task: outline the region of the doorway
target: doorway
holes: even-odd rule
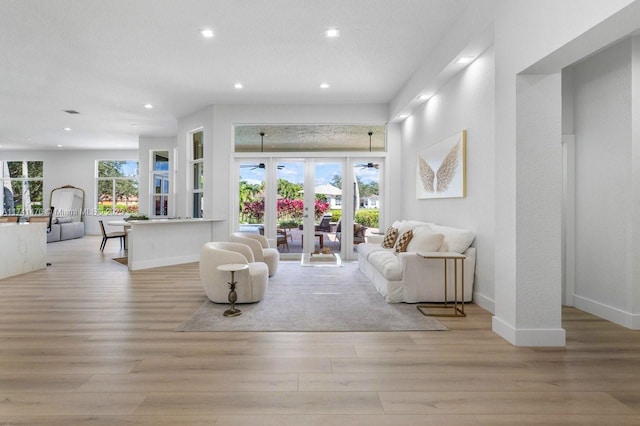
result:
[[[234,220],[236,231],[262,233],[270,240],[270,245],[279,249],[281,259],[300,260],[302,253],[336,253],[346,260],[357,259],[357,244],[366,241],[366,236],[378,231],[379,212],[381,205],[380,181],[382,158],[370,158],[328,157],[324,158],[262,157],[260,158],[236,158],[237,195],[238,206]],[[354,232],[343,232],[352,228]]]

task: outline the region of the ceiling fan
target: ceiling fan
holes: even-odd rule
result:
[[[360,167],[360,170],[371,168],[375,169],[379,169],[379,164],[370,162],[366,163],[359,163],[355,164],[356,167]]]
[[[377,169],[379,168],[379,164],[370,162],[366,163],[361,163],[355,164],[356,167],[360,167],[360,170],[371,168]],[[373,132],[369,130],[368,134],[369,138],[369,150],[371,153],[372,149],[372,136]]]
[[[265,163],[259,163],[255,164],[241,164],[240,167],[243,168],[250,168],[250,170],[259,169],[265,169],[266,167]],[[280,164],[278,166],[277,164],[277,169],[280,170],[284,168],[285,166]]]
[[[260,163],[256,164],[241,164],[240,167],[243,168],[250,168],[250,170],[253,170],[258,168],[261,169],[265,169],[266,165],[263,163]],[[261,140],[261,148],[260,152],[264,152],[264,138],[265,134],[264,132],[260,132]],[[278,164],[276,169],[280,170],[284,168],[284,165]]]

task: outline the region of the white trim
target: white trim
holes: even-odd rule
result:
[[[563,304],[567,306],[574,306],[574,301],[573,296],[575,292],[575,259],[576,255],[575,244],[576,231],[575,226],[575,172],[576,168],[575,159],[575,135],[562,135],[563,170],[562,216],[562,294]]]
[[[640,315],[631,313],[578,295],[574,294],[573,298],[575,307],[586,312],[617,324],[630,329],[636,330],[640,330]]]
[[[508,324],[496,316],[492,316],[492,330],[501,337],[506,340],[514,346],[533,347],[564,347],[566,344],[566,334],[565,330],[561,328],[553,329],[517,329]]]
[[[478,292],[473,291],[473,303],[491,313],[495,315],[495,300],[488,297]]]

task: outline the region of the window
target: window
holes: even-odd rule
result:
[[[169,151],[151,151],[152,158],[151,177],[150,182],[152,183],[151,200],[151,215],[158,217],[168,216],[170,184],[170,177],[169,172],[170,168],[169,161]]]
[[[192,155],[191,165],[192,171],[192,218],[203,218],[203,201],[204,197],[203,193],[204,187],[204,176],[203,131],[199,131],[191,134]]]
[[[0,163],[2,167],[2,179],[3,192],[2,196],[3,206],[2,215],[42,215],[46,214],[43,204],[43,161],[6,161]]]
[[[127,213],[132,214],[138,214],[138,162],[127,160],[99,160],[97,163],[97,208],[98,214],[103,215],[123,214]]]

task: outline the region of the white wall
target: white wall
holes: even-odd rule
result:
[[[231,184],[233,177],[232,164],[235,124],[316,124],[329,123],[362,124],[370,123],[375,124],[385,123],[388,115],[387,105],[215,105],[185,118],[178,123],[178,142],[180,149],[181,167],[186,167],[187,149],[184,135],[190,130],[199,126],[205,128],[205,157],[207,165],[205,172],[205,198],[212,201],[205,204],[205,216],[223,220],[216,232],[215,238],[226,240],[233,225],[229,221],[233,214],[233,198]],[[388,145],[390,150],[400,154],[400,144],[396,125],[390,125],[388,131]],[[391,180],[390,185],[399,185],[399,162],[391,161],[387,175]],[[400,206],[400,193],[392,190],[388,205]],[[184,173],[179,172],[180,179],[184,179],[181,185],[187,186]]]
[[[632,268],[634,260],[627,256],[633,252],[633,239],[638,237],[631,232],[633,192],[639,189],[632,185],[632,172],[631,105],[632,48],[631,39],[626,39],[573,67],[573,95],[574,112],[576,176],[576,281],[574,298],[576,306],[619,322],[622,317],[616,318],[616,311],[632,313],[634,287],[640,284],[633,282]]]
[[[402,125],[402,156],[403,160],[402,181],[410,184],[404,186],[402,208],[402,216],[397,218],[421,220],[473,230],[477,235],[473,245],[477,248],[476,275],[474,287],[474,301],[493,313],[494,307],[494,223],[495,217],[494,204],[494,90],[495,72],[494,51],[492,47],[446,84],[436,95],[415,111]],[[453,198],[418,200],[415,193],[416,153],[463,129],[467,130],[467,196],[463,198]]]
[[[550,262],[554,267],[557,261],[554,257],[560,242],[560,236],[544,239],[531,238],[531,230],[527,229],[527,224],[539,221],[540,206],[536,204],[539,191],[528,193],[521,183],[529,184],[537,171],[523,154],[528,149],[520,149],[518,145],[537,142],[526,138],[525,128],[518,129],[516,124],[524,119],[535,125],[535,116],[527,117],[518,116],[518,89],[524,88],[518,81],[520,73],[535,65],[541,66],[536,73],[549,75],[560,72],[563,67],[602,48],[618,39],[621,33],[629,33],[638,28],[638,2],[623,0],[600,1],[596,0],[542,0],[538,1],[511,0],[499,2],[496,8],[495,35],[496,69],[496,96],[495,195],[496,199],[495,274],[495,295],[496,309],[493,324],[493,330],[514,344],[525,345],[563,344],[564,337],[558,328],[562,326],[557,318],[560,306],[560,273],[537,277],[540,281],[521,281],[520,269],[532,267],[526,253],[537,253],[538,268],[546,268],[545,263]],[[538,305],[533,297],[542,289],[546,293],[557,286],[559,291],[543,305]],[[549,205],[549,218],[554,228],[559,219],[554,215],[559,209],[560,197],[558,193],[558,200]],[[559,132],[549,140],[561,144],[561,123],[550,123]],[[527,114],[533,115],[536,110],[535,106],[523,104]],[[548,161],[562,161],[554,154]],[[529,96],[534,87],[529,86],[525,92]],[[530,99],[542,103],[544,98]],[[554,324],[549,325],[548,318],[553,318]],[[548,189],[556,192],[556,184]],[[527,206],[535,206],[528,214]],[[562,179],[561,173],[553,178]],[[559,112],[557,122],[561,120]]]
[[[23,151],[0,151],[0,160],[9,161],[44,161],[44,205],[49,207],[50,193],[54,188],[66,185],[71,185],[83,189],[85,193],[85,201],[84,206],[88,213],[83,218],[85,225],[85,235],[100,235],[98,220],[108,221],[113,216],[98,216],[94,210],[97,206],[96,183],[96,160],[138,160],[138,152],[130,150],[116,150],[112,151],[90,150],[82,151],[78,150],[70,151],[66,150],[44,151],[36,151],[27,150]]]

